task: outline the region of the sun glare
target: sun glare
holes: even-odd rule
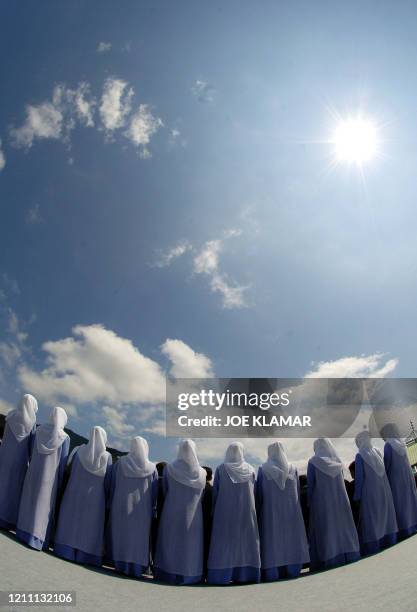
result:
[[[336,160],[339,164],[343,162],[360,166],[372,160],[378,154],[378,134],[376,126],[371,120],[360,117],[343,120],[337,125],[331,141],[334,146],[334,152]]]

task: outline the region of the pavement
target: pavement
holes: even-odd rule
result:
[[[161,612],[172,612],[188,610],[200,612],[231,611],[247,612],[277,610],[296,612],[371,612],[378,611],[415,612],[417,608],[417,535],[383,552],[350,565],[311,575],[307,573],[297,579],[265,584],[216,587],[202,585],[185,587],[175,587],[148,580],[136,580],[121,576],[110,570],[89,568],[62,560],[49,553],[34,551],[17,542],[12,534],[0,532],[0,590],[76,591],[76,607],[47,606],[47,610],[68,610],[74,612],[128,612],[132,611]],[[0,610],[13,610],[8,605]],[[16,611],[28,608],[15,607]]]

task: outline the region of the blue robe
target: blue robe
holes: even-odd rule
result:
[[[33,445],[34,436],[36,429],[34,425],[32,432],[19,442],[6,422],[5,429],[2,442],[0,446],[0,528],[8,530],[15,529],[18,517],[19,506],[25,477],[29,463]]]
[[[111,456],[109,456],[105,475],[101,476],[93,474],[86,470],[81,463],[76,452],[72,460],[70,477],[62,499],[55,538],[54,551],[57,555],[68,560],[101,567],[104,549],[104,529],[106,505],[110,487],[111,475]]]
[[[394,505],[391,490],[386,473],[380,476],[363,460],[362,456],[358,453],[355,459],[355,484],[354,501],[360,501],[358,531],[362,554],[373,554],[385,547],[396,543],[397,536],[397,524]]]
[[[254,492],[254,484],[255,476],[249,481],[238,483],[233,483],[223,464],[216,469],[213,487],[213,506],[214,510],[210,548],[208,561],[207,582],[213,584],[227,584],[233,581],[239,583],[260,581],[260,542],[257,521]]]
[[[119,571],[128,575],[139,577],[147,570],[150,564],[150,540],[152,519],[155,515],[158,489],[158,475],[156,470],[147,477],[131,477],[124,474],[120,460],[114,466],[112,472],[110,496],[110,513],[107,538],[108,548],[106,552],[106,559]]]
[[[358,560],[360,556],[360,546],[344,481],[342,472],[334,477],[328,475],[317,468],[309,461],[307,473],[308,493],[310,511],[309,526],[310,555],[311,559],[311,570],[320,570]]]
[[[276,482],[267,478],[260,467],[258,471],[256,486],[256,497],[261,549],[261,571],[262,579],[267,581],[296,577],[300,574],[303,564],[310,562],[308,544],[300,502],[300,489],[297,469],[293,468],[286,481],[284,489],[280,489]]]
[[[399,530],[398,537],[403,538],[413,534],[417,532],[417,494],[416,485],[408,459],[407,455],[401,455],[393,449],[389,442],[384,445],[384,462],[387,474],[391,487]]]
[[[164,470],[162,484],[164,496],[164,503],[158,531],[154,567],[154,578],[174,584],[191,584],[201,582],[203,574],[204,538],[202,504],[203,488],[199,489],[179,483],[171,477],[165,466]]]
[[[31,460],[25,478],[22,492],[16,531],[17,538],[31,547],[37,550],[47,549],[52,539],[56,520],[55,511],[57,498],[62,487],[64,472],[68,455],[70,443],[68,436],[54,452],[48,454],[40,453],[37,447],[35,435]]]

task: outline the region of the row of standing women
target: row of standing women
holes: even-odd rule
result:
[[[322,569],[357,560],[361,554],[373,553],[417,531],[417,493],[404,442],[397,436],[387,438],[383,457],[372,445],[368,431],[356,436],[357,451],[354,499],[359,502],[359,522],[355,526],[343,476],[343,465],[330,441],[322,437],[314,442],[314,455],[308,463],[307,481],[310,515],[307,539],[300,503],[300,487],[297,469],[289,463],[282,444],[277,442],[268,446],[268,459],[257,471],[244,459],[244,446],[238,441],[228,447],[223,463],[216,469],[212,492],[212,524],[207,560],[205,565],[202,502],[206,486],[206,473],[199,463],[194,442],[188,439],[180,443],[176,460],[165,467],[162,478],[158,478],[156,467],[149,459],[147,441],[138,436],[132,439],[130,452],[112,465],[111,455],[106,450],[106,433],[100,426],[93,427],[88,443],[75,448],[68,458],[69,438],[64,429],[68,417],[62,408],[53,408],[49,423],[36,428],[37,402],[33,396],[25,395],[19,407],[8,414],[3,441],[0,447],[0,527],[16,531],[17,538],[36,550],[47,549],[52,543],[55,554],[71,561],[99,566],[105,561],[127,575],[142,577],[152,565],[155,578],[175,584],[192,584],[206,579],[209,584],[221,584],[266,581],[298,576],[303,566],[309,565],[311,570]],[[150,545],[152,524],[157,514],[158,489],[164,498],[154,555]],[[64,489],[64,474],[69,472],[69,479]]]

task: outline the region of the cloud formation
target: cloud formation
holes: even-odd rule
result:
[[[209,103],[214,101],[216,91],[214,87],[206,81],[202,80],[196,80],[191,89],[192,93],[200,103]]]
[[[144,158],[151,156],[147,147],[153,135],[164,125],[160,118],[153,116],[147,104],[141,104],[138,109],[131,118],[129,126],[124,135],[137,147],[140,147],[141,151],[141,156]]]
[[[225,243],[228,239],[240,236],[242,234],[242,230],[235,228],[223,232],[221,238],[210,240],[203,244],[203,246],[197,249],[188,241],[183,240],[173,247],[164,253],[159,253],[155,266],[162,268],[167,267],[180,257],[189,252],[193,253],[192,260],[193,272],[198,275],[204,275],[208,277],[210,282],[210,288],[213,293],[219,293],[222,298],[222,306],[226,309],[242,308],[247,306],[246,295],[249,286],[244,286],[230,280],[228,276],[220,269],[220,256],[223,251]]]
[[[13,146],[27,150],[32,147],[35,140],[43,140],[50,139],[68,142],[70,132],[75,126],[77,122],[87,127],[94,127],[93,114],[96,101],[91,95],[89,83],[81,82],[76,89],[69,88],[64,84],[59,84],[54,87],[51,100],[45,101],[38,105],[27,105],[25,110],[26,118],[20,127],[11,127],[10,134]]]
[[[92,403],[96,402],[119,403],[144,403],[164,401],[164,378],[162,370],[156,362],[142,354],[130,341],[99,325],[83,326],[79,325],[72,328],[73,336],[61,340],[45,342],[42,347],[47,354],[47,367],[39,372],[24,365],[20,368],[18,374],[23,386],[48,403],[53,404],[64,398],[76,403]]]
[[[29,105],[26,106],[26,118],[22,126],[17,128],[12,128],[10,132],[12,139],[12,143],[18,148],[30,149],[35,139],[60,139],[62,132],[63,116],[59,108],[50,102],[45,102],[37,106]]]
[[[99,111],[102,122],[107,133],[111,134],[114,130],[122,128],[125,125],[126,119],[131,110],[132,98],[134,93],[133,88],[129,86],[127,82],[117,78],[109,77],[104,84]]]
[[[134,90],[127,81],[116,77],[109,77],[104,82],[102,92],[98,99],[92,94],[91,85],[86,82],[80,82],[74,90],[63,83],[54,86],[51,98],[36,105],[30,104],[26,106],[24,122],[19,126],[11,128],[9,133],[13,146],[28,151],[37,140],[57,140],[69,145],[72,131],[76,126],[92,128],[96,127],[104,132],[107,140],[113,140],[116,133],[119,133],[138,149],[142,158],[150,157],[149,145],[152,138],[164,124],[161,118],[154,115],[147,104],[140,104],[136,111],[132,112]],[[1,149],[0,140],[0,171],[4,165],[5,161]],[[96,115],[98,115],[98,125],[96,125]]]
[[[368,356],[363,355],[357,356],[343,357],[333,361],[313,363],[313,369],[308,372],[304,377],[343,378],[362,378],[367,377],[378,378],[382,378],[392,373],[398,364],[398,359],[391,359],[384,361],[385,354],[381,353],[376,353]]]
[[[156,261],[154,265],[160,268],[168,267],[174,260],[179,258],[192,249],[192,245],[187,241],[182,241],[170,249],[163,253],[159,253]]]
[[[175,378],[208,378],[213,376],[213,366],[211,361],[206,355],[196,352],[181,340],[167,339],[161,348],[162,353],[167,356],[171,363],[169,374]]]
[[[74,416],[88,409],[98,421],[103,419],[112,437],[112,442],[124,448],[128,443],[127,437],[138,431],[163,435],[165,430],[163,406],[165,401],[165,373],[158,362],[145,356],[129,339],[121,337],[111,330],[97,324],[86,326],[78,325],[73,328],[71,336],[55,341],[47,341],[41,346],[47,355],[45,368],[38,370],[23,362],[17,368],[19,382],[26,391],[32,393],[40,400],[50,406],[59,403]],[[194,377],[211,375],[212,367],[210,359],[201,353],[197,353],[181,340],[167,339],[161,347],[161,352],[170,361],[169,372],[172,376]]]
[[[109,42],[100,41],[98,45],[96,50],[98,54],[99,53],[102,54],[110,51],[112,47],[112,44]]]
[[[197,274],[202,274],[210,277],[210,288],[213,293],[220,293],[223,307],[227,309],[242,308],[247,306],[246,297],[245,293],[249,287],[238,284],[229,280],[226,274],[220,271],[220,255],[223,249],[225,239],[236,236],[241,234],[238,230],[231,230],[225,233],[224,239],[211,240],[205,243],[200,251],[194,258],[193,262],[194,272]]]
[[[27,338],[27,333],[22,330],[20,322],[15,312],[12,308],[9,308],[7,314],[7,322],[5,328],[5,338],[0,343],[0,362],[3,366],[3,368],[13,368],[21,359],[27,348],[25,343]]]

